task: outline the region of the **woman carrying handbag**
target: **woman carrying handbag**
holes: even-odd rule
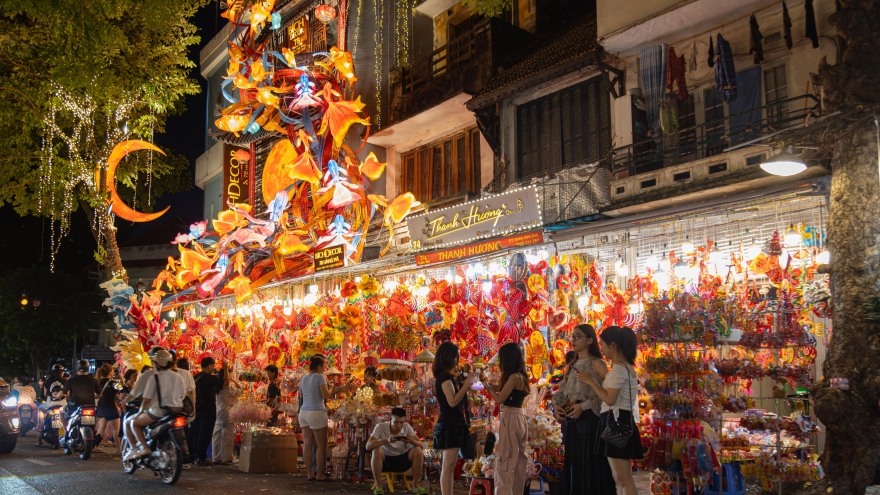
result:
[[[638,381],[634,367],[637,341],[633,330],[628,327],[611,326],[602,331],[600,338],[601,353],[607,358],[612,360],[612,368],[600,386],[590,373],[578,372],[578,379],[592,388],[603,402],[599,422],[599,437],[596,442],[597,454],[607,456],[619,495],[637,495],[637,490],[632,475],[631,459],[643,459],[641,443],[637,424],[640,420],[638,414],[637,401]]]

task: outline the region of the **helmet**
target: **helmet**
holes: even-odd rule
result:
[[[169,366],[173,359],[171,354],[167,350],[162,349],[155,353],[152,359],[159,367],[165,368]]]
[[[77,363],[77,371],[80,372],[89,372],[90,366],[90,362],[84,359],[80,359]]]
[[[64,369],[64,367],[60,364],[56,364],[52,366],[52,371],[63,371]]]

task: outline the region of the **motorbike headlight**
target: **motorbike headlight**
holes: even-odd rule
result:
[[[15,396],[10,396],[8,397],[2,401],[2,405],[5,407],[9,407],[13,408],[17,406],[17,400]]]

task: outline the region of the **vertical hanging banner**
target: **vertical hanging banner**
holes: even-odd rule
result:
[[[295,54],[299,54],[307,52],[311,50],[309,23],[309,17],[305,15],[290,23],[287,29],[287,48]]]
[[[251,152],[245,149],[225,144],[223,146],[223,193],[222,197],[224,207],[230,203],[249,203],[250,197],[250,165]]]

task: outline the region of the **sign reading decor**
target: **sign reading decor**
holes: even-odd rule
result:
[[[295,54],[299,54],[308,51],[310,48],[308,22],[308,16],[303,16],[290,24],[287,29],[288,41],[288,49]]]
[[[543,233],[539,231],[530,232],[502,238],[429,253],[425,254],[419,254],[415,256],[416,265],[421,266],[436,263],[462,259],[475,256],[486,255],[498,252],[504,249],[520,247],[544,242]]]
[[[407,223],[413,251],[418,252],[462,243],[489,237],[493,237],[536,228],[543,225],[537,194],[535,186],[518,189],[498,195],[431,212],[423,215],[410,218]]]
[[[225,144],[223,146],[223,189],[222,196],[224,209],[229,203],[248,203],[249,199],[249,160],[244,157],[246,156],[250,157],[249,153],[239,153],[239,151],[248,151],[241,148]]]
[[[332,246],[315,251],[314,256],[314,267],[316,272],[337,268],[345,267],[345,246],[341,245]]]

